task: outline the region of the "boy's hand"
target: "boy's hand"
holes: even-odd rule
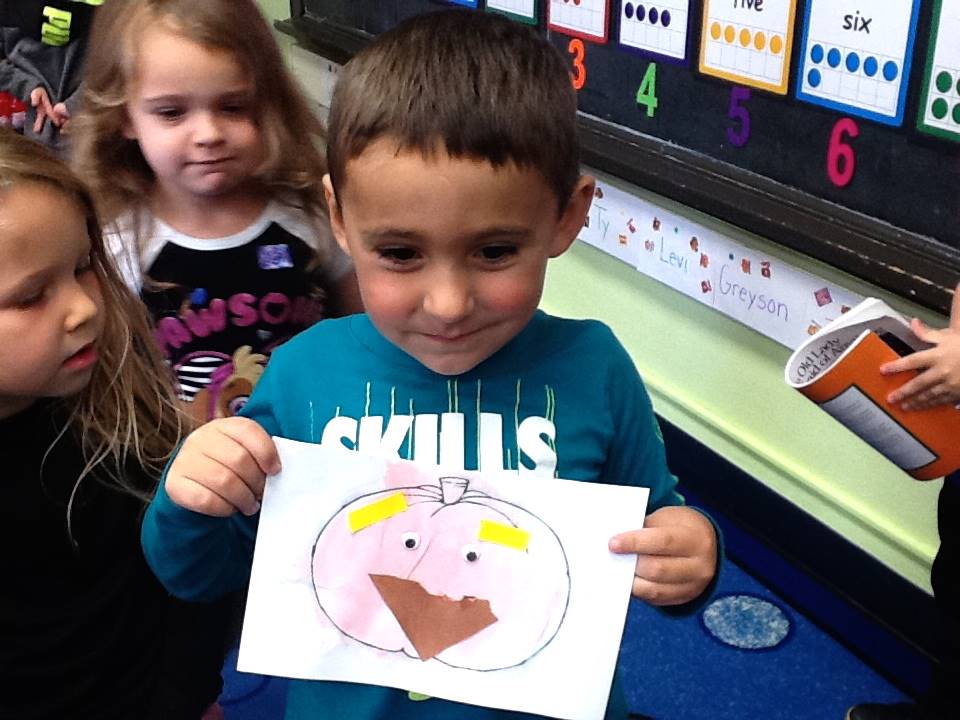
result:
[[[636,553],[637,557],[632,592],[634,596],[655,605],[679,605],[695,599],[703,592],[715,575],[717,562],[717,539],[713,525],[703,514],[688,507],[668,506],[655,511],[646,518],[644,528],[620,534],[610,540],[610,551],[618,553]]]
[[[280,470],[279,456],[272,438],[254,421],[240,416],[213,420],[200,427],[189,435],[171,465],[165,480],[165,490],[175,504],[202,514],[223,517],[229,516],[238,511],[249,516],[259,511],[266,474],[274,474]]]
[[[912,320],[911,329],[921,340],[933,344],[933,348],[915,353],[883,365],[879,370],[886,375],[911,370],[919,370],[918,375],[888,395],[888,402],[899,405],[906,410],[923,409],[943,404],[957,404],[960,400],[960,284],[954,292],[949,326],[940,330],[931,329],[917,318]]]

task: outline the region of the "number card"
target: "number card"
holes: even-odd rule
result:
[[[548,25],[549,29],[602,44],[607,42],[610,0],[550,0],[548,7]]]
[[[486,6],[487,10],[505,14],[516,20],[529,24],[536,24],[538,16],[538,0],[488,0]]]
[[[621,2],[620,15],[620,32],[619,41],[622,46],[636,49],[655,56],[682,61],[686,61],[689,34],[690,0],[658,0],[653,3],[631,0]]]
[[[883,4],[872,0],[810,0],[807,5],[801,46],[803,52],[797,84],[797,97],[810,103],[828,107],[886,124],[898,126],[902,124],[920,0],[884,0]]]
[[[960,141],[960,45],[955,41],[960,28],[960,0],[935,0],[931,37],[928,47],[928,53],[918,125],[920,130],[955,141]]]
[[[733,81],[738,84],[771,91],[785,96],[787,90],[797,0],[705,0],[699,69],[702,73]]]

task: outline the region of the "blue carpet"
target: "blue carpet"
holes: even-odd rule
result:
[[[672,618],[640,602],[631,603],[621,654],[621,668],[631,710],[662,720],[843,720],[847,707],[859,701],[888,702],[903,700],[905,696],[866,665],[735,564],[727,562],[714,599],[698,613],[686,618]],[[279,720],[283,714],[286,681],[235,672],[236,657],[232,654],[225,667],[225,689],[221,700],[227,720]]]

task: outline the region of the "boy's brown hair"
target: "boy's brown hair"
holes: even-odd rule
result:
[[[497,167],[510,163],[539,171],[555,194],[561,211],[565,208],[580,174],[575,94],[565,59],[550,43],[529,27],[496,14],[454,9],[418,15],[382,34],[345,66],[332,100],[328,131],[328,163],[332,186],[339,198],[346,184],[345,166],[377,139],[387,137],[397,142],[398,150],[418,150],[428,156],[442,149],[454,158],[482,159]]]

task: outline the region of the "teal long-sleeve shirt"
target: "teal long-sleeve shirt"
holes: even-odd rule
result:
[[[333,443],[363,452],[394,454],[417,461],[459,465],[468,470],[516,470],[519,482],[527,472],[582,481],[637,485],[650,488],[649,511],[684,502],[675,490],[676,480],[667,468],[663,443],[647,392],[629,356],[606,326],[598,322],[560,319],[538,312],[524,330],[494,355],[464,375],[452,377],[437,375],[385,339],[365,315],[324,321],[277,349],[243,414],[259,422],[270,434],[302,441]],[[210,518],[175,506],[161,487],[145,518],[142,534],[146,558],[171,593],[189,599],[211,599],[243,586],[248,579],[257,517]],[[358,719],[419,717],[496,718],[524,716],[433,699],[428,704],[412,702],[400,691],[357,684],[292,682],[287,718],[305,718],[322,711],[335,718],[340,711]],[[626,717],[622,695],[615,683],[607,717]]]

